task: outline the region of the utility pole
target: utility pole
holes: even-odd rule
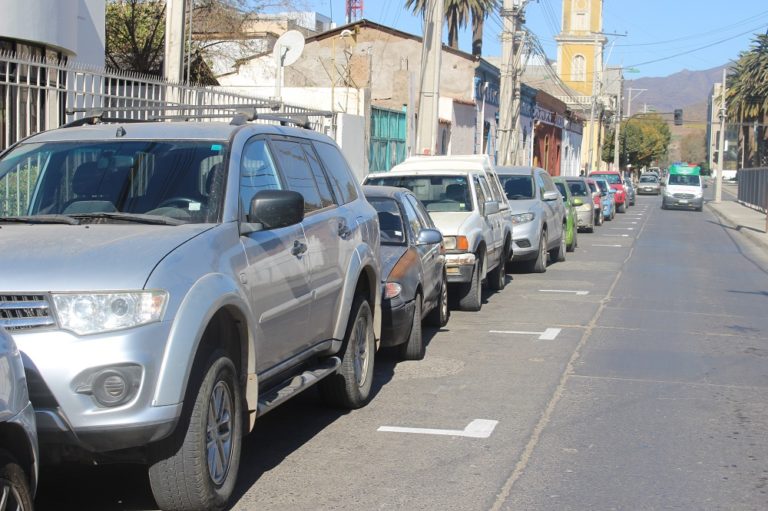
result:
[[[718,148],[718,163],[715,184],[715,194],[714,203],[720,203],[722,198],[722,178],[724,166],[725,154],[725,140],[726,118],[726,75],[727,69],[723,68],[723,73],[721,103],[719,118],[720,118],[720,128]]]
[[[184,22],[186,10],[186,0],[166,0],[165,56],[164,63],[164,78],[170,81],[180,83],[183,81],[184,37]]]
[[[499,165],[513,165],[513,153],[516,153],[517,145],[516,131],[520,90],[519,83],[520,79],[519,72],[522,65],[522,58],[516,59],[517,54],[518,33],[524,21],[524,10],[529,0],[503,0],[501,15],[503,20],[501,70],[500,83],[500,94],[498,144]]]
[[[620,78],[619,85],[619,92],[617,96],[617,102],[616,125],[615,130],[614,153],[614,164],[615,170],[620,170],[620,133],[622,117],[622,100],[623,82],[623,78]]]
[[[443,0],[430,0],[425,12],[423,45],[422,50],[422,64],[420,82],[416,142],[416,148],[417,154],[437,154],[437,146],[440,74],[442,43],[442,31],[444,11],[444,5]]]

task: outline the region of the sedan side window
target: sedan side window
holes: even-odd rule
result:
[[[535,175],[535,179],[538,190],[538,197],[542,199],[544,194],[547,190],[542,175],[542,173],[538,172]]]
[[[273,158],[264,139],[253,139],[246,144],[244,149],[240,167],[240,178],[239,189],[241,212],[246,215],[250,209],[250,202],[255,194],[263,190],[277,190],[282,189],[275,167]]]
[[[430,228],[435,229],[434,223],[426,210],[419,200],[414,196],[410,195],[406,195],[406,199],[410,202],[420,219],[423,226]]]
[[[411,229],[411,234],[414,240],[416,240],[422,228],[426,228],[428,226],[422,224],[415,210],[408,200],[402,201],[408,223]]]

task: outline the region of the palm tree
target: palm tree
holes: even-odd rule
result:
[[[448,25],[448,43],[451,48],[458,49],[458,34],[460,29],[467,25],[471,16],[473,32],[473,39],[472,52],[474,56],[480,56],[482,48],[482,40],[484,20],[492,11],[498,7],[498,0],[444,0],[444,15]],[[406,0],[405,6],[414,13],[420,13],[423,17],[430,0]]]
[[[727,93],[727,101],[728,113],[731,118],[738,119],[740,123],[761,122],[768,118],[768,33],[757,35],[750,50],[746,52],[742,52],[728,78],[729,86]],[[757,159],[752,163],[759,165],[768,164],[768,153],[763,146],[765,126],[758,126],[754,155]],[[742,129],[743,142],[750,139],[750,127],[745,125]]]

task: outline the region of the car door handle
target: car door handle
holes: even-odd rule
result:
[[[295,240],[293,246],[291,250],[292,255],[297,256],[299,256],[303,254],[307,251],[307,245],[303,243],[298,240]]]

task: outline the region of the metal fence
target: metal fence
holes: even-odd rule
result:
[[[752,208],[768,214],[768,168],[754,168],[750,169],[739,169],[737,173],[738,191],[738,201]]]
[[[246,109],[251,113],[288,114],[300,114],[313,129],[330,135],[335,123],[325,114],[301,106],[284,104],[272,98],[265,98],[229,92],[220,87],[198,87],[167,82],[150,76],[100,69],[87,68],[69,63],[49,60],[0,51],[0,152],[22,139],[37,132],[52,129],[81,118],[96,110],[109,111],[108,117],[143,120],[148,120],[160,117],[195,120],[222,120],[221,115],[234,115],[237,111]],[[41,162],[25,160],[12,169],[0,169],[0,191],[0,214],[22,214],[28,202]],[[277,121],[259,120],[255,122],[273,123]]]

